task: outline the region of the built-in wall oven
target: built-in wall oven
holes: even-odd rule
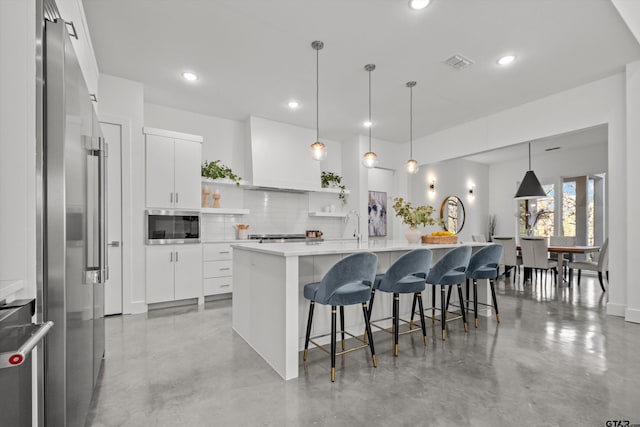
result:
[[[145,214],[146,218],[146,243],[149,245],[163,244],[200,243],[200,212],[196,211],[160,210],[147,210]]]

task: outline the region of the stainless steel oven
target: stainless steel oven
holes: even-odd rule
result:
[[[147,210],[145,215],[146,217],[146,243],[149,245],[161,244],[200,243],[200,212],[196,211],[160,210]]]

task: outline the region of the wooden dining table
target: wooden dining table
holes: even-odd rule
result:
[[[564,262],[564,255],[569,254],[571,258],[571,261],[573,261],[576,254],[585,254],[597,252],[600,250],[600,246],[581,246],[583,245],[567,246],[551,245],[547,247],[549,253],[556,253],[558,256],[558,264],[559,270],[563,270],[562,269]],[[569,278],[568,283],[571,284],[573,276],[573,269],[569,269]],[[517,247],[518,252],[522,249],[519,243]]]

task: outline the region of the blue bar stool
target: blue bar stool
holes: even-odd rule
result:
[[[303,289],[304,297],[310,300],[309,314],[306,332],[303,358],[306,362],[309,342],[331,355],[331,381],[335,382],[335,360],[336,354],[341,355],[359,349],[369,346],[371,353],[373,366],[377,367],[374,345],[370,325],[367,304],[371,296],[371,289],[375,279],[377,267],[377,256],[369,252],[362,252],[349,255],[338,262],[328,271],[320,282],[306,284]],[[310,337],[314,308],[316,303],[331,306],[331,348],[330,353]],[[368,342],[344,330],[344,305],[362,304],[365,326],[368,337]],[[342,352],[336,353],[336,306],[340,306],[341,322],[342,346]],[[364,343],[360,346],[346,350],[344,348],[344,333]],[[312,338],[319,338],[330,334],[325,334]]]
[[[461,286],[466,281],[466,271],[471,254],[471,246],[461,246],[447,252],[431,269],[426,279],[426,284],[432,286],[432,322],[435,322],[435,300],[436,286],[440,285],[441,291],[441,303],[440,307],[441,315],[442,341],[446,339],[446,321],[445,288],[457,285],[459,298],[460,301],[464,301]],[[465,333],[468,329],[464,307],[461,310]],[[417,298],[414,297],[411,320],[413,320]]]
[[[469,299],[469,280],[473,281],[474,324],[477,329],[478,326],[478,304],[494,308],[497,322],[500,323],[500,318],[495,290],[495,280],[498,276],[499,263],[501,258],[503,249],[501,245],[497,244],[482,248],[471,257],[467,271],[467,282],[466,286],[467,306],[468,311]],[[477,280],[488,279],[492,295],[493,305],[478,303],[477,296]]]
[[[428,249],[416,249],[402,255],[390,266],[385,274],[377,275],[372,290],[368,313],[370,319],[376,291],[393,293],[393,307],[392,312],[393,326],[391,330],[378,326],[374,321],[370,321],[373,326],[394,334],[394,356],[398,357],[399,320],[409,324],[409,330],[402,332],[402,335],[421,330],[413,327],[413,322],[399,319],[399,294],[413,294],[418,302],[420,311],[421,329],[423,333],[423,340],[425,347],[427,344],[426,329],[423,308],[422,293],[425,289],[425,279],[429,272],[433,253]],[[389,317],[376,320],[376,322],[388,320]]]

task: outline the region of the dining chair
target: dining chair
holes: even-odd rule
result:
[[[550,236],[549,241],[549,246],[560,246],[569,247],[576,246],[576,236]],[[565,253],[562,260],[558,259],[558,253],[551,253],[549,256],[550,259],[554,259],[560,263],[562,261],[563,271],[563,276],[567,275],[566,274],[566,269],[569,262],[573,261],[573,257],[571,254]]]
[[[400,294],[413,294],[419,304],[421,328],[413,328],[413,322],[402,320],[409,325],[409,329],[401,333],[405,334],[422,330],[424,346],[427,342],[422,293],[425,289],[425,281],[430,269],[432,257],[432,251],[428,249],[415,249],[400,256],[388,269],[384,274],[377,275],[372,290],[368,313],[370,319],[376,292],[385,292],[393,294],[392,317],[392,329],[387,329],[377,325],[378,322],[389,319],[389,317],[370,321],[371,325],[394,334],[394,356],[398,357],[398,344],[400,320],[399,315],[399,306]]]
[[[603,279],[603,273],[605,273],[607,282],[609,282],[609,262],[608,247],[609,241],[607,237],[600,250],[599,257],[597,262],[581,261],[570,262],[568,266],[571,269],[578,269],[578,277],[577,282],[580,287],[581,271],[584,270],[593,271],[598,273],[599,282],[603,292],[606,292]]]
[[[377,266],[377,256],[370,252],[361,252],[352,254],[338,261],[324,276],[320,282],[306,284],[303,289],[303,294],[306,299],[310,300],[309,313],[306,332],[303,359],[306,363],[309,341],[322,350],[327,351],[324,347],[316,343],[314,339],[329,335],[326,334],[314,337],[310,336],[315,304],[331,305],[331,348],[330,352],[331,360],[331,381],[335,382],[335,357],[361,348],[370,347],[373,366],[377,367],[373,338],[370,326],[367,304],[371,296],[371,289],[375,279]],[[363,313],[366,333],[369,337],[366,341],[346,331],[344,327],[344,305],[362,304]],[[365,344],[346,350],[336,353],[336,309],[339,305],[340,309],[341,330],[343,346],[345,333]]]
[[[514,275],[519,272],[521,264],[523,263],[522,256],[518,255],[516,244],[515,237],[507,237],[493,236],[492,240],[494,243],[502,245],[503,249],[499,264],[499,265],[504,267],[504,273],[506,277],[510,270],[514,269]]]
[[[541,238],[521,237],[521,246],[523,261],[523,266],[525,269],[525,273],[527,278],[531,279],[534,272],[537,279],[537,273],[538,271],[547,273],[550,269],[554,275],[554,281],[557,285],[557,261],[548,259],[548,247],[546,238]]]

